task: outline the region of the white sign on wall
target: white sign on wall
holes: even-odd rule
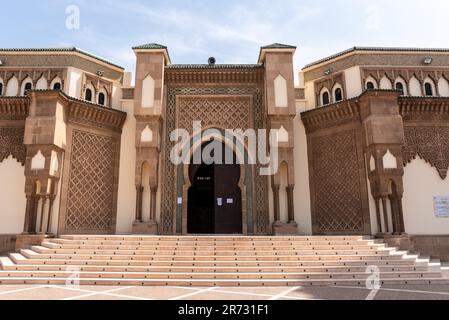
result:
[[[436,217],[441,218],[449,218],[449,196],[438,196],[434,197],[434,203],[435,213]]]

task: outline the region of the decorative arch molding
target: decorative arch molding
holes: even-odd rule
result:
[[[321,95],[324,88],[329,92],[330,104],[334,102],[334,91],[340,84],[343,96],[343,100],[345,99],[346,91],[345,80],[345,76],[343,72],[333,74],[320,80],[317,80],[314,85],[315,91],[316,101],[319,101],[321,106],[322,99]]]
[[[287,80],[280,74],[275,78],[274,82],[275,94],[275,104],[277,108],[284,108],[288,107],[288,99]]]
[[[202,147],[202,145],[212,139],[218,142],[233,151],[238,160],[240,167],[240,176],[238,186],[240,188],[242,199],[242,218],[243,234],[252,234],[254,230],[254,219],[253,202],[250,200],[253,187],[253,173],[252,166],[247,163],[250,156],[248,153],[247,146],[238,139],[229,140],[226,136],[225,129],[217,127],[211,127],[203,130],[201,133],[192,134],[190,138],[190,147],[188,155],[188,160],[192,157],[195,151]],[[176,218],[176,225],[177,233],[187,233],[187,193],[191,185],[191,181],[189,177],[190,160],[185,163],[177,166],[177,177],[178,182],[177,189],[178,196],[182,196],[183,200],[182,210],[177,209]]]
[[[418,156],[424,160],[437,170],[440,176],[443,180],[447,178],[449,167],[449,127],[425,127],[404,127],[405,135],[405,143],[402,152],[403,154],[404,166],[412,162]]]
[[[374,85],[374,89],[378,89],[379,87],[379,80],[375,78],[375,77],[370,74],[370,75],[364,79],[363,87],[365,90],[370,82]]]
[[[142,103],[141,107],[144,108],[153,108],[155,103],[155,81],[153,77],[149,74],[144,78],[144,79],[142,83]]]
[[[386,75],[384,75],[380,80],[380,89],[390,90],[393,89],[393,81]]]
[[[5,94],[7,96],[16,96],[19,94],[20,86],[18,79],[13,75],[14,76],[10,77],[6,83],[6,87]]]
[[[44,75],[42,74],[40,78],[37,80],[35,88],[37,89],[35,90],[47,90],[48,88],[48,81]]]
[[[167,125],[164,133],[166,141],[161,174],[164,178],[162,190],[161,221],[160,234],[174,234],[183,227],[176,225],[176,216],[180,208],[177,204],[178,180],[179,176],[176,166],[167,158],[176,143],[170,142],[170,133],[175,129],[184,127],[176,120],[181,119],[190,123],[186,129],[191,129],[193,119],[203,119],[203,128],[217,126],[227,128],[241,127],[241,129],[252,128],[256,130],[266,128],[266,121],[264,113],[263,92],[263,81],[253,86],[215,86],[211,87],[205,86],[200,87],[168,86],[166,120]],[[265,235],[269,233],[270,225],[268,207],[268,180],[266,176],[254,175],[252,179],[251,198],[247,200],[253,205],[254,219],[252,224],[254,228],[253,234],[260,235]],[[197,106],[196,111],[201,114],[191,114],[187,113],[188,119],[180,115],[180,104],[189,104],[189,100],[193,100]],[[233,114],[228,117],[222,117],[223,110],[229,110]],[[246,101],[243,105],[246,110],[242,111],[243,118],[239,119],[242,105],[242,99]],[[254,169],[257,173],[261,166],[257,164]],[[204,112],[206,117],[198,118]]]

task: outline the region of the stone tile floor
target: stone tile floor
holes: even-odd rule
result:
[[[48,286],[0,285],[0,300],[293,300],[426,300],[449,300],[449,285],[439,285],[417,286],[410,285],[386,286],[377,291],[373,291],[365,288],[351,287],[298,287],[294,288],[278,287],[257,287],[249,288],[239,287],[233,288],[227,287],[205,288],[171,287],[124,287],[90,286],[71,287],[59,286]]]

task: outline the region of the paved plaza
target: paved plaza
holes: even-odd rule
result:
[[[377,291],[354,287],[297,287],[293,288],[279,287],[258,287],[254,288],[232,287],[199,288],[177,287],[132,287],[86,286],[76,287],[54,286],[43,286],[1,285],[0,290],[0,300],[224,300],[308,300],[449,300],[449,285],[437,285],[425,286],[421,285],[411,286],[386,286]]]

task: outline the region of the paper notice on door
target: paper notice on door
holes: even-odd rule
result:
[[[233,204],[234,203],[234,199],[230,198],[227,199],[227,204]]]
[[[221,198],[217,198],[217,205],[219,206],[223,206],[223,199]]]
[[[182,205],[183,204],[183,200],[182,197],[178,197],[177,201],[178,205]]]

